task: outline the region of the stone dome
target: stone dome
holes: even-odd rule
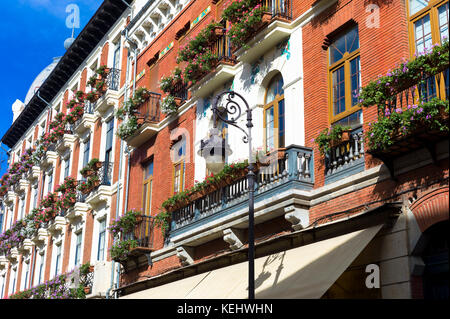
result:
[[[34,95],[36,91],[43,83],[54,69],[61,58],[62,57],[55,57],[54,59],[53,57],[53,62],[41,71],[37,77],[35,79],[29,89],[24,102],[26,106]]]

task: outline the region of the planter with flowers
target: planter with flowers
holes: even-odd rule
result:
[[[449,108],[449,101],[436,98],[429,99],[424,95],[428,77],[433,82],[435,77],[441,77],[440,72],[449,68],[449,42],[445,41],[442,45],[434,45],[429,49],[425,50],[424,54],[420,54],[411,61],[404,60],[400,65],[393,70],[389,70],[385,76],[380,76],[375,80],[366,85],[358,96],[360,105],[364,107],[376,105],[378,109],[378,119],[369,124],[369,128],[365,131],[365,138],[371,155],[386,153],[395,144],[404,139],[413,138],[417,133],[436,136],[448,134],[449,128],[448,120]],[[409,104],[401,105],[400,95],[410,94],[415,91],[415,96]],[[444,85],[443,81],[436,81],[440,85]],[[408,148],[415,143],[407,143]],[[438,92],[441,87],[437,87]]]
[[[56,193],[48,193],[41,201],[41,205],[46,208],[49,208],[54,206],[56,202],[58,197]]]
[[[385,116],[380,117],[377,121],[369,123],[369,127],[365,134],[366,142],[369,147],[371,153],[382,152],[400,140],[407,137],[411,136],[417,132],[434,132],[437,134],[448,134],[449,130],[449,125],[448,121],[449,113],[449,100],[445,101],[435,98],[425,103],[409,105],[406,110],[398,108],[392,113],[386,111]]]
[[[92,175],[87,179],[88,180],[82,181],[78,184],[77,189],[85,195],[89,193],[94,189],[100,185],[100,180],[98,176],[96,175]]]
[[[330,128],[326,128],[320,132],[320,134],[315,138],[315,142],[318,146],[320,154],[324,155],[330,151],[331,149],[348,141],[350,138],[351,127],[339,125],[335,125]]]
[[[132,239],[127,239],[129,240],[123,240],[115,242],[111,247],[110,250],[111,259],[117,262],[125,262],[129,257],[132,249],[137,247],[138,246],[138,242],[137,241]]]
[[[108,229],[113,235],[115,237],[119,237],[120,233],[125,234],[132,232],[141,219],[141,212],[133,209],[128,211],[123,215],[112,222]]]

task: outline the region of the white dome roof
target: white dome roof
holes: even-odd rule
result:
[[[62,57],[55,57],[54,59],[53,57],[53,62],[41,71],[40,73],[35,79],[29,89],[25,99],[25,104],[26,106],[34,95],[36,91],[43,83],[47,78],[53,70],[61,58]]]

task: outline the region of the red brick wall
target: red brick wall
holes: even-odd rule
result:
[[[426,194],[422,196],[412,204],[410,208],[414,215],[421,231],[424,232],[428,228],[434,224],[449,219],[449,189],[448,185],[437,189],[433,190]]]
[[[317,136],[320,131],[329,126],[327,70],[327,52],[322,47],[325,37],[352,19],[358,24],[360,47],[361,75],[363,86],[380,74],[384,74],[403,58],[409,58],[406,10],[404,2],[398,1],[379,3],[380,28],[368,28],[366,22],[370,14],[365,11],[367,3],[361,0],[339,1],[324,12],[310,21],[303,29],[303,47],[305,110],[305,136],[306,146],[315,147],[315,188],[324,186],[324,166],[323,159],[312,140]],[[376,119],[376,108],[363,109],[364,122],[367,123]],[[366,154],[366,166],[369,167],[380,164],[374,161]]]

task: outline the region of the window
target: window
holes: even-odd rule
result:
[[[100,261],[104,259],[105,246],[106,234],[106,219],[103,219],[103,220],[99,222],[99,230],[98,249],[97,260]]]
[[[38,193],[38,187],[37,182],[36,184],[33,188],[33,205],[32,207],[33,209],[37,207]]]
[[[22,276],[23,280],[21,286],[22,284],[22,290],[24,290],[28,288],[27,281],[28,283],[29,273],[29,261],[27,261],[23,260],[22,264],[23,274]]]
[[[110,85],[110,89],[114,90],[118,90],[119,89],[120,69],[120,57],[121,45],[120,40],[115,43],[115,47],[113,57],[113,70],[110,71],[113,72]]]
[[[151,204],[152,190],[153,168],[153,161],[151,161],[145,165],[144,170],[143,194],[143,205],[142,210],[144,213],[144,215],[150,216],[151,214]]]
[[[25,210],[25,195],[22,195],[20,198],[20,218],[18,219],[22,219],[24,218]]]
[[[4,295],[5,281],[6,283],[5,275],[4,275],[0,277],[2,283],[1,286],[1,292],[0,297],[4,298],[3,297]]]
[[[426,50],[430,50],[432,45],[437,43],[441,43],[449,37],[449,4],[448,0],[408,0],[409,12],[410,44],[411,56],[424,53]],[[430,77],[424,87],[426,90],[425,97],[429,99],[437,95],[438,79],[435,81]],[[439,75],[446,84],[439,87],[439,96],[443,97],[448,94],[448,77],[449,72],[448,69],[443,74]]]
[[[81,257],[82,239],[82,232],[80,232],[76,234],[76,237],[75,242],[76,240],[75,247],[75,255],[74,262],[75,266],[79,265],[81,261]]]
[[[285,113],[284,90],[283,88],[284,84],[281,74],[277,74],[270,82],[266,92],[264,111],[264,145],[266,152],[276,149],[285,147]]]
[[[44,261],[45,261],[44,257],[44,253],[43,252],[39,254],[39,259],[40,259],[38,271],[39,271],[38,276],[38,284],[41,284],[44,274]]]
[[[61,254],[62,244],[60,243],[56,245],[56,250],[55,267],[55,271],[54,275],[55,277],[60,273],[61,259]]]
[[[346,117],[359,110],[357,95],[360,91],[361,81],[358,26],[353,26],[337,36],[332,42],[328,50],[329,58],[329,68],[328,66],[329,82],[330,122],[333,123]]]
[[[17,270],[16,268],[12,268],[12,277],[13,279],[11,283],[12,287],[10,285],[11,294],[14,294],[15,293],[15,289],[17,277]]]
[[[114,119],[110,119],[106,124],[107,127],[106,132],[106,141],[105,158],[105,162],[108,163],[110,162],[112,155],[113,138],[114,124]]]
[[[49,173],[48,177],[47,192],[50,193],[51,193],[52,189],[53,179],[53,170]]]
[[[449,4],[448,0],[409,0],[410,31],[411,35],[410,36],[412,44],[411,53],[421,53],[430,48],[433,43],[439,43],[448,38],[449,34],[448,28],[449,24]]]
[[[176,153],[173,159],[174,159],[173,170],[173,192],[174,194],[180,192],[184,189],[184,176],[185,162],[184,162],[186,142],[185,138],[183,136],[183,139],[181,143],[177,143],[178,148],[173,148]]]
[[[84,144],[83,159],[83,167],[84,167],[88,164],[89,160],[90,148],[90,138],[88,138]]]
[[[67,158],[64,161],[65,166],[64,167],[64,179],[70,175],[70,153]]]

